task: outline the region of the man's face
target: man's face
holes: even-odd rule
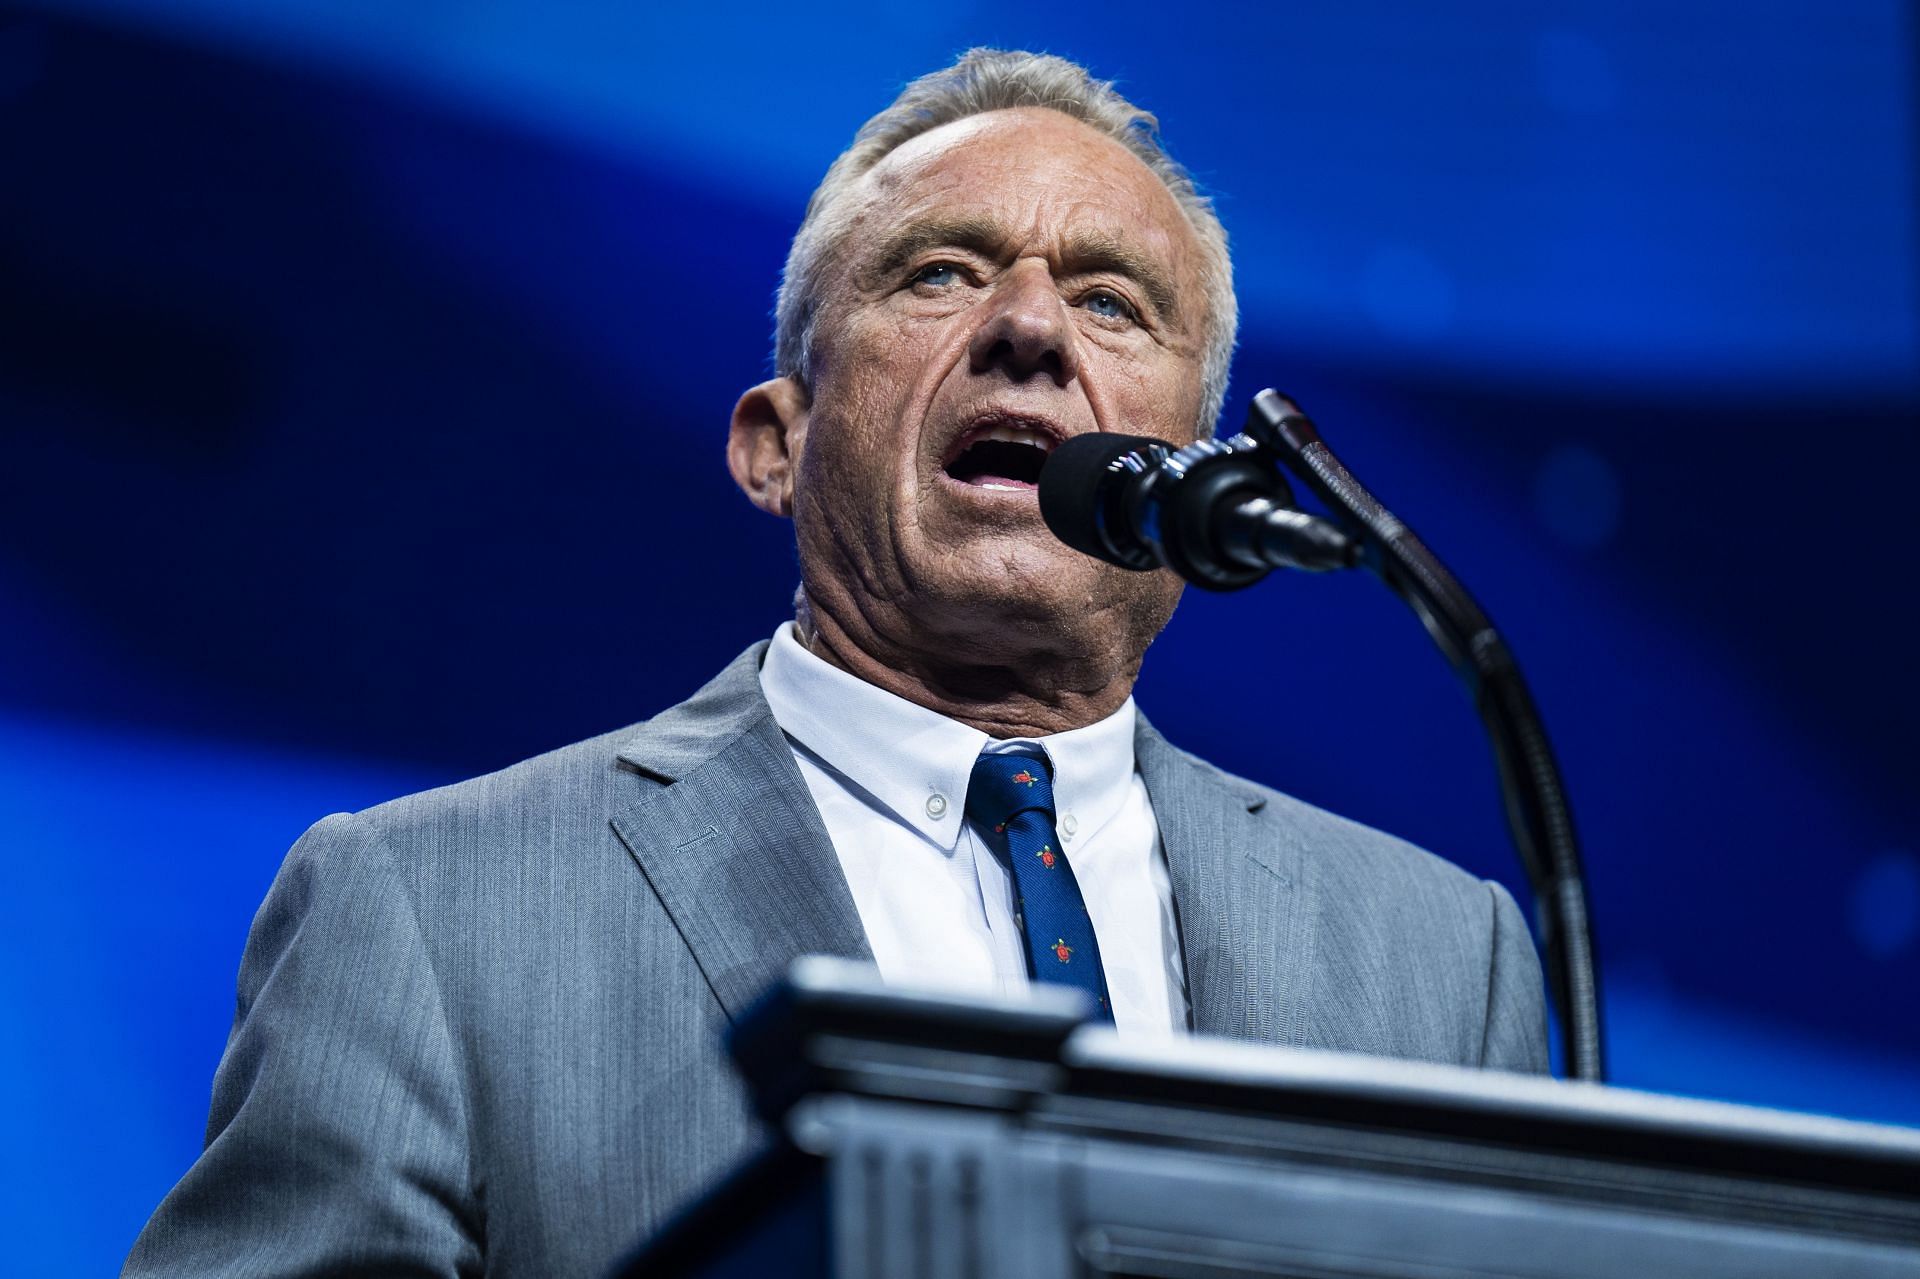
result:
[[[1189,443],[1199,414],[1207,324],[1197,236],[1166,187],[1124,147],[1058,112],[1024,108],[971,117],[918,137],[889,155],[847,196],[853,216],[825,271],[812,342],[811,402],[789,445],[797,458],[792,499],[808,594],[852,605],[903,642],[933,636],[990,659],[996,636],[1025,635],[1010,647],[1111,646],[1137,659],[1173,611],[1181,586],[1170,573],[1128,573],[1072,551],[1053,538],[1040,519],[1035,482],[1046,449],[1081,433],[1109,430]]]

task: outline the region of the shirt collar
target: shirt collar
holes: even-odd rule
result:
[[[1137,710],[1131,698],[1106,718],[1078,729],[1042,737],[1000,740],[858,679],[805,649],[788,622],[776,632],[759,673],[763,692],[781,729],[817,760],[868,794],[897,819],[942,848],[956,847],[964,820],[965,799],[974,761],[984,750],[1042,752],[1052,766],[1057,819],[1071,846],[1093,836],[1120,812],[1135,768],[1134,745]]]

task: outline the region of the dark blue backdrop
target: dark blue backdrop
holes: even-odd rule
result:
[[[753,513],[725,479],[719,447],[734,394],[764,374],[772,284],[810,185],[855,127],[905,80],[976,42],[1046,48],[1084,60],[1163,114],[1168,141],[1216,192],[1234,241],[1246,318],[1229,410],[1270,382],[1302,399],[1357,470],[1454,564],[1512,636],[1560,747],[1587,846],[1621,1083],[1920,1123],[1920,831],[1907,596],[1920,393],[1915,23],[1887,3],[1320,5],[1251,17],[1230,6],[722,8],[675,16],[622,5],[78,0],[0,8],[0,1016],[0,1209],[29,1273],[108,1270],[196,1148],[247,922],[284,849],[308,822],[640,718],[683,695],[783,616],[795,575],[787,527]],[[1190,598],[1149,662],[1140,700],[1173,739],[1227,766],[1408,837],[1519,889],[1475,717],[1410,618],[1368,580],[1279,580],[1235,598]]]

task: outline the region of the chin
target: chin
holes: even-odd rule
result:
[[[1154,575],[1138,574],[1104,564],[1062,546],[1049,546],[1042,553],[1011,562],[1004,542],[963,558],[947,557],[921,583],[929,621],[942,634],[1020,650],[1092,654],[1114,646],[1143,649],[1169,618],[1180,591],[1176,579],[1171,590]]]

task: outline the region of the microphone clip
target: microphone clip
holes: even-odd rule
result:
[[[1298,510],[1276,453],[1249,434],[1222,440],[1210,437],[1174,450],[1158,445],[1134,448],[1115,457],[1105,468],[1114,479],[1095,515],[1100,557],[1139,571],[1165,567],[1192,584],[1220,593],[1252,586],[1278,567],[1318,572],[1351,567],[1360,561],[1361,545],[1331,521]]]

